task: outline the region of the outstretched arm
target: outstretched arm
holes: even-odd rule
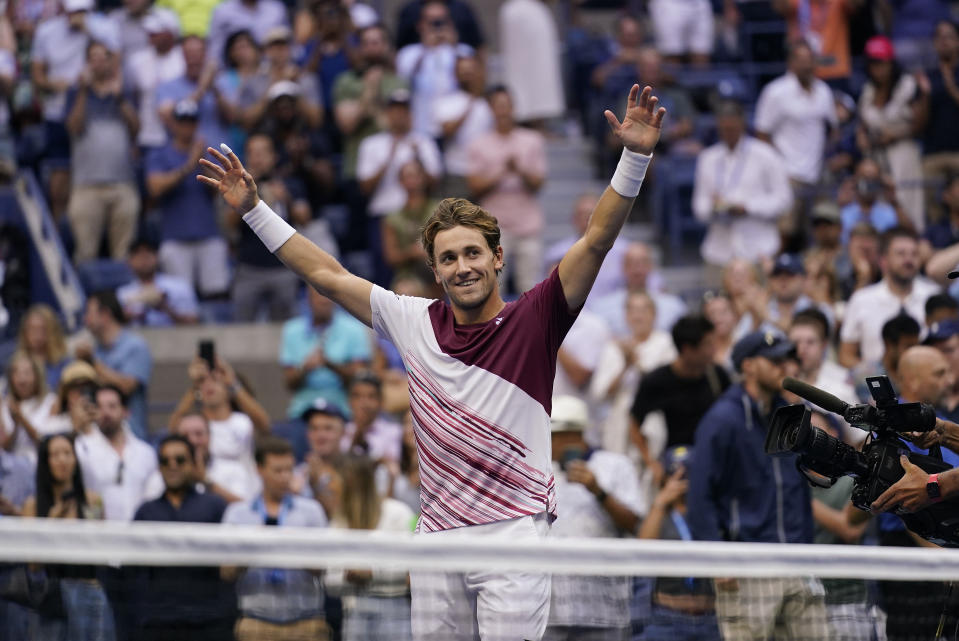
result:
[[[634,85],[629,94],[626,111],[622,124],[609,109],[604,113],[615,135],[625,147],[622,157],[609,187],[605,191],[592,213],[585,233],[568,251],[559,264],[559,277],[570,309],[579,309],[585,301],[606,255],[612,247],[624,224],[643,179],[652,152],[660,136],[662,123],[666,110],[658,105],[658,98],[652,95],[652,89],[648,86],[640,92],[639,85]]]
[[[206,149],[218,162],[202,159],[198,162],[212,174],[196,176],[200,182],[216,188],[227,203],[242,216],[268,248],[285,264],[319,292],[337,303],[368,326],[372,326],[372,313],[370,303],[372,283],[352,274],[340,265],[337,260],[295,231],[258,198],[255,182],[229,147],[221,145],[225,154],[212,148]]]

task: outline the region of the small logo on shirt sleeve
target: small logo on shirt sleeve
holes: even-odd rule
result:
[[[495,325],[499,326],[503,319],[503,317],[497,317],[495,321]]]

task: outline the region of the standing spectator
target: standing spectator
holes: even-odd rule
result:
[[[316,74],[320,89],[322,102],[327,111],[331,110],[333,99],[333,90],[337,77],[350,69],[350,37],[353,26],[350,21],[349,11],[340,0],[318,0],[311,6],[316,19],[314,23],[315,35],[304,43],[302,55],[302,66],[310,72]],[[328,128],[329,133],[335,137],[336,133],[334,128]]]
[[[447,3],[441,0],[428,0],[422,3],[417,29],[420,35],[420,42],[413,44],[408,44],[398,51],[396,64],[398,73],[408,81],[412,91],[412,130],[435,138],[440,132],[433,128],[432,116],[435,100],[456,92],[455,62],[458,57],[472,55],[474,50],[470,46],[458,43],[458,35],[452,21]]]
[[[537,0],[508,0],[500,6],[498,17],[501,53],[503,60],[504,81],[515,101],[515,116],[517,121],[542,127],[544,120],[565,116],[566,108],[561,68],[560,44],[556,19],[549,5]]]
[[[147,417],[147,389],[152,369],[152,358],[146,341],[138,335],[124,328],[125,316],[116,295],[110,291],[100,291],[93,294],[87,299],[84,320],[85,327],[93,336],[95,344],[80,342],[76,348],[76,358],[93,364],[101,383],[117,386],[128,400],[131,427],[136,435],[144,438],[148,432]]]
[[[552,400],[551,429],[553,473],[556,480],[557,501],[565,507],[550,529],[549,537],[619,538],[635,536],[646,505],[631,461],[625,455],[589,447],[583,437],[589,426],[588,408],[584,402],[574,397],[556,396]],[[549,641],[572,639],[603,639],[624,641],[629,638],[630,618],[629,604],[632,584],[630,577],[571,576],[553,575],[551,588],[549,620],[543,639]]]
[[[6,376],[7,389],[0,399],[0,448],[26,458],[35,464],[37,456],[37,445],[44,436],[52,432],[50,419],[56,398],[47,388],[44,370],[40,361],[26,353],[18,351],[12,355],[7,365]]]
[[[269,30],[278,26],[289,26],[287,10],[283,3],[278,0],[225,0],[216,6],[210,19],[208,35],[210,60],[221,60],[227,38],[236,31],[245,30],[251,32],[259,43],[263,43]]]
[[[376,461],[399,461],[402,437],[402,427],[397,423],[383,414],[383,404],[382,381],[369,371],[357,373],[349,383],[349,403],[352,419],[346,426],[340,450],[356,455],[367,456]]]
[[[323,592],[317,577],[309,570],[266,568],[225,568],[220,571],[226,580],[236,580],[241,616],[235,630],[237,641],[296,641],[304,639],[330,641],[330,631],[324,619]],[[282,439],[267,437],[258,444],[255,459],[263,490],[254,500],[230,504],[224,515],[222,523],[236,525],[261,525],[277,527],[327,527],[327,518],[317,501],[295,495],[290,489],[295,460],[291,446]]]
[[[343,641],[412,641],[409,575],[406,571],[381,568],[364,568],[326,572],[324,583],[329,593],[342,595],[344,606]],[[377,464],[372,458],[352,455],[343,458],[336,467],[342,479],[337,507],[331,518],[331,527],[340,529],[376,531],[386,533],[410,533],[415,523],[415,515],[409,507],[400,501],[379,494],[376,483]]]
[[[205,152],[206,145],[216,142],[206,140],[198,130],[199,108],[197,103],[186,99],[177,102],[173,110],[170,131],[170,140],[164,145],[148,152],[145,163],[147,193],[155,200],[160,217],[160,260],[163,271],[184,281],[197,290],[204,300],[224,296],[229,290],[228,246],[219,230],[212,192],[195,179],[197,161]]]
[[[468,148],[469,188],[478,204],[497,218],[501,231],[501,243],[505,253],[515,257],[512,268],[508,264],[506,272],[513,280],[513,292],[518,294],[528,291],[539,281],[542,268],[544,214],[536,198],[546,179],[547,163],[544,138],[539,132],[516,126],[512,97],[505,87],[499,86],[490,90],[487,95],[495,122],[494,131],[474,139]]]
[[[79,443],[75,446],[73,437],[65,434],[47,436],[39,445],[36,475],[36,495],[25,502],[23,512],[26,517],[99,520],[104,517],[104,507],[98,494],[87,487],[84,478],[86,473],[79,459]],[[59,582],[62,604],[52,604],[65,612],[65,618],[48,617],[41,614],[37,634],[38,639],[84,639],[90,641],[112,641],[116,638],[111,606],[92,566],[53,566],[45,567],[48,580]]]
[[[816,74],[819,78],[844,85],[852,71],[852,54],[850,44],[850,20],[866,4],[864,0],[774,0],[773,7],[787,19],[787,38],[791,41],[803,40],[809,43],[817,57],[819,63]]]
[[[770,332],[752,332],[738,342],[733,351],[734,363],[744,382],[731,386],[703,417],[696,430],[693,461],[689,467],[689,526],[694,539],[774,543],[813,543],[813,523],[809,485],[792,460],[764,455],[764,443],[771,411],[784,404],[780,394],[787,361],[795,348],[789,341]],[[724,639],[768,639],[777,625],[785,627],[787,636],[799,638],[829,638],[822,586],[818,579],[800,578],[742,579],[720,578],[715,580],[717,618]]]
[[[753,261],[775,255],[781,247],[777,221],[792,207],[793,199],[786,167],[782,158],[771,145],[747,135],[742,105],[733,101],[724,101],[717,109],[717,129],[720,141],[703,151],[697,159],[693,198],[693,211],[697,219],[709,227],[701,249],[704,260],[713,265],[724,266],[734,257]]]
[[[312,288],[308,288],[309,312],[287,321],[283,327],[279,358],[288,388],[293,394],[288,411],[289,418],[299,418],[320,397],[338,406],[343,413],[347,411],[346,385],[359,370],[370,367],[372,359],[371,341],[368,330],[361,323],[337,308],[333,302]]]
[[[134,435],[129,426],[126,399],[118,387],[106,385],[97,389],[95,423],[89,431],[77,437],[76,447],[85,485],[102,496],[105,518],[109,520],[130,521],[138,508],[147,497],[147,485],[157,468],[156,456],[152,447]]]
[[[66,127],[70,135],[72,183],[68,214],[75,243],[74,260],[78,262],[97,258],[104,229],[108,235],[110,256],[115,260],[124,260],[134,235],[141,201],[135,183],[133,157],[139,124],[134,95],[124,86],[118,57],[104,45],[95,41],[88,46],[86,53],[87,66],[75,86],[67,94]]]
[[[334,514],[339,496],[338,486],[342,481],[336,469],[337,462],[340,457],[341,445],[345,430],[346,417],[338,406],[319,397],[303,412],[302,419],[306,426],[306,436],[309,449],[303,462],[294,469],[291,488],[294,493],[317,500],[327,514]]]
[[[27,310],[22,318],[17,343],[17,349],[23,351],[43,362],[48,389],[55,389],[59,383],[61,373],[68,360],[63,327],[54,310],[46,304],[36,303]]]
[[[914,76],[903,72],[895,61],[892,43],[886,36],[874,36],[866,43],[867,71],[868,79],[860,95],[858,112],[861,131],[856,139],[863,154],[870,156],[888,171],[905,214],[914,229],[922,233],[925,226],[925,210],[919,145],[914,138],[918,130],[916,117],[917,83]]]
[[[111,11],[108,17],[115,23],[115,29],[120,35],[119,54],[123,60],[128,60],[134,55],[150,47],[149,38],[149,16],[163,14],[166,19],[172,18],[179,26],[179,20],[173,10],[153,7],[151,0],[123,0],[122,6]]]
[[[448,8],[454,27],[459,37],[460,41],[478,50],[484,46],[484,39],[479,22],[476,18],[471,3],[465,0],[449,0],[444,3]],[[399,49],[408,45],[420,42],[421,34],[418,29],[424,5],[429,4],[430,0],[410,0],[399,11],[395,46]]]
[[[446,171],[442,191],[445,197],[466,197],[470,194],[467,182],[469,168],[468,147],[474,139],[492,130],[494,126],[494,118],[488,102],[485,98],[486,76],[483,61],[475,56],[462,56],[457,58],[455,68],[458,90],[436,100],[433,106],[434,129],[440,131],[444,142],[444,162]]]
[[[849,300],[840,334],[839,363],[845,367],[852,368],[863,361],[869,363],[879,361],[883,351],[881,332],[884,323],[904,310],[923,325],[925,321],[925,301],[939,290],[938,286],[919,275],[918,238],[913,231],[899,227],[895,227],[883,233],[880,252],[881,256],[882,281],[855,292]]]
[[[143,641],[164,641],[173,637],[180,641],[233,641],[234,595],[222,584],[217,567],[144,567],[137,572],[137,610],[139,629],[136,638]],[[227,504],[222,498],[211,492],[199,493],[196,489],[195,449],[184,436],[169,435],[158,444],[157,456],[165,490],[159,498],[145,503],[138,508],[134,517],[134,521],[192,523],[221,523]]]
[[[232,33],[225,43],[223,65],[219,70],[214,80],[214,84],[218,89],[222,98],[222,105],[226,107],[225,119],[230,125],[229,145],[235,149],[242,148],[246,137],[246,131],[242,126],[239,105],[240,91],[260,70],[261,54],[260,47],[249,31],[242,30]]]
[[[667,0],[651,0],[649,4],[649,13],[652,23],[657,49],[673,63],[678,63],[687,58],[691,63],[702,66],[708,65],[713,48],[714,34],[714,21],[712,4],[707,0],[686,0],[680,3],[671,3]]]
[[[134,242],[127,262],[134,275],[135,280],[118,288],[116,294],[131,324],[152,327],[171,326],[177,324],[192,324],[198,320],[198,308],[196,296],[190,282],[177,276],[158,272],[157,245],[151,240],[143,237]]]
[[[399,171],[399,181],[406,193],[406,201],[404,207],[382,218],[381,225],[383,257],[393,274],[393,280],[413,277],[428,283],[433,277],[427,263],[427,257],[420,241],[420,231],[436,207],[437,201],[429,197],[429,188],[430,178],[420,162],[414,158],[402,166]]]
[[[830,327],[827,318],[818,309],[808,308],[797,313],[793,316],[788,332],[789,340],[795,344],[799,366],[797,378],[832,394],[847,403],[854,404],[858,402],[856,392],[848,370],[829,357],[830,338]]]

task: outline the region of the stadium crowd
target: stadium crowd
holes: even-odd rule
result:
[[[81,333],[70,337],[53,307],[4,299],[1,316],[11,343],[0,407],[0,516],[198,522],[412,532],[420,507],[418,462],[403,359],[394,347],[297,279],[195,175],[207,147],[226,142],[238,153],[272,209],[354,271],[400,294],[440,298],[418,234],[440,197],[470,197],[498,218],[510,295],[516,297],[544,278],[583,231],[599,195],[585,192],[570,207],[573,235],[548,245],[539,194],[549,179],[549,141],[580,130],[592,143],[594,166],[582,170],[606,180],[619,153],[600,116],[636,83],[651,84],[669,113],[635,216],[665,207],[664,226],[686,224],[701,231],[701,287],[671,292],[654,245],[618,239],[559,354],[551,418],[559,513],[550,536],[927,546],[888,514],[857,525],[847,518],[851,481],[812,491],[794,468],[762,453],[771,412],[794,398],[780,388],[783,375],[794,376],[852,403],[870,401],[863,377],[887,374],[903,400],[930,403],[948,420],[959,421],[959,289],[945,277],[959,262],[959,32],[954,4],[939,0],[659,0],[626,3],[609,33],[597,33],[582,19],[594,3],[508,0],[499,8],[498,52],[491,51],[477,17],[481,2],[413,0],[385,21],[378,5],[346,0],[9,0],[0,16],[0,180],[11,182],[20,168],[35,171],[72,262],[88,286]],[[410,639],[406,574],[365,568],[323,575],[283,569],[23,567],[0,567],[0,639]],[[856,581],[555,578],[547,639],[767,639],[929,639],[941,610],[940,587]],[[222,355],[198,355],[183,373],[183,393],[167,424],[150,424],[149,391],[154,356],[137,328],[255,321],[283,322],[278,359],[291,399],[285,416],[271,416],[246,381]],[[20,571],[40,572],[59,587],[29,607],[4,589]],[[816,412],[814,423],[858,447],[866,436],[835,417]],[[690,181],[675,200],[665,195],[685,167]],[[15,273],[14,254],[3,254],[8,284]]]

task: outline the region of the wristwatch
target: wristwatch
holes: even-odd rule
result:
[[[938,473],[936,474],[931,474],[928,478],[926,489],[928,496],[935,502],[942,501],[941,490],[938,480]]]

